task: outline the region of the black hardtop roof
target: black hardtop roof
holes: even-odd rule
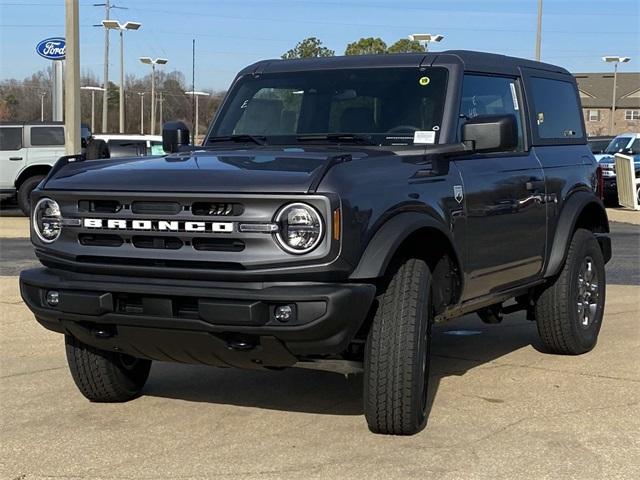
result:
[[[441,52],[362,55],[290,59],[286,60],[278,59],[263,60],[247,67],[240,73],[270,73],[294,71],[353,68],[370,68],[426,66],[434,64],[457,63],[462,65],[465,71],[518,75],[520,67],[570,75],[568,71],[562,67],[526,59],[490,53],[461,50],[450,50]]]

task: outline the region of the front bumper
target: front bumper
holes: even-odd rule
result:
[[[158,360],[249,368],[291,366],[301,357],[336,354],[345,350],[366,318],[375,294],[375,286],[368,284],[211,282],[132,278],[100,275],[85,275],[43,268],[23,271],[20,276],[21,295],[40,323],[50,330],[73,335],[83,342],[103,350],[119,351],[133,356]],[[294,318],[284,324],[274,319],[274,309],[280,305],[293,305]],[[54,307],[48,304],[46,298],[49,291],[58,291],[59,301]]]
[[[604,193],[607,195],[617,195],[617,187],[616,176],[612,176],[614,177],[606,177],[603,179]]]

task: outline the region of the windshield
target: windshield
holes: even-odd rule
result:
[[[605,153],[609,154],[613,154],[618,153],[627,148],[627,145],[631,142],[631,137],[615,137],[611,142],[606,149]]]
[[[421,143],[437,143],[437,135],[440,128],[446,88],[447,72],[445,68],[429,68],[421,71],[416,68],[371,68],[277,73],[243,77],[231,92],[207,142],[212,144],[224,137],[229,139],[233,136],[250,136],[266,144],[283,144],[313,141],[362,141],[377,145],[413,145],[415,132],[425,132],[417,135]]]

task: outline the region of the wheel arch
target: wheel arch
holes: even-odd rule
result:
[[[49,172],[53,166],[46,164],[38,164],[36,165],[31,165],[27,166],[24,170],[22,170],[16,179],[15,184],[15,188],[19,189],[22,184],[27,179],[36,175],[42,175],[46,176]]]
[[[564,206],[556,222],[557,226],[544,276],[549,277],[557,274],[560,270],[565,261],[572,236],[576,229],[583,228],[591,231],[595,234],[606,234],[610,232],[607,213],[602,201],[590,193],[582,191],[573,194],[565,201]],[[606,261],[610,260],[606,256],[611,252],[605,252],[603,247],[603,252]]]
[[[455,303],[460,299],[463,284],[462,265],[449,231],[437,220],[425,214],[414,212],[405,212],[397,215],[389,220],[378,229],[367,246],[356,268],[350,277],[351,280],[380,279],[384,278],[391,267],[394,259],[414,257],[424,259],[431,269],[436,288],[434,302],[438,311],[446,304]]]

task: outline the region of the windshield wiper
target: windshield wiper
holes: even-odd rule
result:
[[[350,133],[332,133],[328,134],[319,134],[297,135],[295,139],[299,142],[328,141],[342,143],[357,143],[371,145],[376,145],[377,143],[373,140],[371,135]]]
[[[258,145],[267,145],[266,136],[262,135],[236,134],[238,135],[232,135],[209,137],[207,140],[207,144],[211,143],[220,142],[234,142],[243,143],[252,142]]]

